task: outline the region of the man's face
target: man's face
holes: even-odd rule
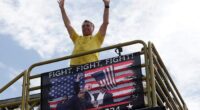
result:
[[[84,36],[92,35],[94,29],[93,25],[89,22],[84,22],[82,26],[82,32]]]
[[[82,99],[84,99],[85,95],[85,91],[83,90],[82,90],[78,93],[78,97]]]
[[[106,86],[107,85],[103,85],[99,83],[100,90],[102,93],[107,91]]]

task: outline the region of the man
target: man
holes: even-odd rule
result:
[[[82,76],[83,78],[83,73],[78,73],[77,77],[74,82],[73,84],[74,84],[73,88],[74,94],[71,98],[65,97],[65,100],[64,100],[57,105],[56,110],[86,110],[86,104],[89,103],[89,104],[91,103],[86,101],[88,100],[85,100],[85,92],[84,94],[85,90],[84,92],[80,87],[80,80]]]
[[[80,89],[80,84],[79,86],[80,78],[83,77],[83,74],[78,74],[76,79],[74,83],[74,90],[76,95],[73,96],[75,97],[73,97],[71,102],[72,104],[76,104],[75,106],[79,105],[81,107],[79,108],[84,108],[88,109],[91,108],[95,108],[93,107],[98,108],[100,106],[111,104],[113,103],[113,94],[108,92],[108,91],[105,86],[106,85],[100,85],[102,84],[98,83],[99,84],[100,91],[97,93],[91,93],[90,91],[93,87],[92,88],[92,84],[89,83],[85,84],[84,88],[82,89]],[[91,76],[94,77],[97,82],[99,81],[96,80],[96,76]],[[79,110],[83,110],[81,109],[76,109]],[[75,98],[76,100],[76,101],[74,100]]]
[[[94,108],[92,107],[98,108],[100,106],[109,105],[107,104],[112,104],[114,103],[113,98],[113,94],[108,91],[105,86],[100,86],[99,84],[99,88],[100,88],[98,92],[96,93],[92,93],[88,91],[85,92],[85,99],[87,100],[89,101],[87,102],[91,102],[86,104],[86,108]]]
[[[99,87],[99,92],[94,94],[93,95],[91,99],[92,99],[92,102],[96,102],[96,107],[98,107],[99,105],[103,106],[101,105],[105,105],[112,104],[114,102],[113,99],[113,94],[108,91],[111,90],[113,87],[111,85],[110,81],[107,82],[106,81],[106,77],[104,73],[105,72],[100,71],[95,73],[94,73],[91,75],[95,80],[97,83]],[[114,80],[113,78],[112,80]],[[109,82],[109,84],[107,83]]]
[[[64,0],[59,0],[58,2],[62,15],[62,16],[65,26],[66,27],[70,37],[73,42],[74,46],[74,49],[72,54],[77,54],[81,52],[84,52],[100,48],[104,40],[104,38],[106,34],[107,27],[109,23],[109,6],[110,0],[103,0],[105,6],[104,11],[103,18],[103,22],[98,32],[94,35],[93,36],[94,27],[95,27],[93,23],[91,21],[87,20],[84,21],[82,25],[82,30],[83,36],[79,36],[76,32],[72,26],[70,21],[65,11],[64,6]],[[71,66],[75,66],[87,63],[93,62],[98,60],[99,56],[98,52],[93,54],[91,54],[71,59],[70,64]]]

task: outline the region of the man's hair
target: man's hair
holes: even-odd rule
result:
[[[92,22],[88,20],[84,20],[83,24],[84,23],[86,22],[89,23],[93,26],[93,31],[95,27],[95,26]]]

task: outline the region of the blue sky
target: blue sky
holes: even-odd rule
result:
[[[200,0],[119,0],[112,0],[110,8],[110,22],[106,38],[103,47],[132,40],[139,39],[146,41],[144,42],[151,41],[154,43],[158,50],[167,67],[183,97],[187,105],[190,110],[199,110],[200,106],[200,97],[199,93],[200,89],[200,84],[199,80],[200,76],[200,52],[198,51],[200,47],[200,17],[199,8]],[[1,73],[0,82],[0,88],[21,72],[26,69],[32,64],[41,61],[66,55],[70,55],[73,47],[72,43],[63,24],[60,11],[56,0],[50,0],[46,1],[42,0],[36,0],[32,1],[28,0],[1,0],[0,3],[0,75]],[[65,7],[71,20],[72,24],[78,33],[81,33],[81,24],[84,19],[88,19],[94,22],[96,26],[95,33],[102,22],[103,4],[101,0],[66,0]],[[4,99],[21,95],[21,80],[12,87],[0,95],[0,99]],[[69,62],[62,62],[58,64],[50,66],[48,68],[54,68],[65,67]],[[110,51],[108,54],[102,53],[101,58],[112,56]],[[35,70],[35,72],[44,71],[47,67],[44,67],[39,70]],[[30,83],[34,85],[39,84],[39,80]],[[127,49],[127,52],[131,51]]]

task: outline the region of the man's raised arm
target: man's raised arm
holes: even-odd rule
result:
[[[109,23],[109,8],[110,0],[103,0],[105,8],[104,6],[103,22],[103,23],[100,28],[99,31],[102,36],[105,36],[106,34],[107,27]]]
[[[67,29],[71,39],[74,40],[72,37],[72,33],[74,30],[72,26],[71,27],[71,23],[68,16],[67,16],[66,12],[64,8],[64,4],[65,0],[58,0],[58,3],[62,14],[62,18],[64,22],[65,26]]]

